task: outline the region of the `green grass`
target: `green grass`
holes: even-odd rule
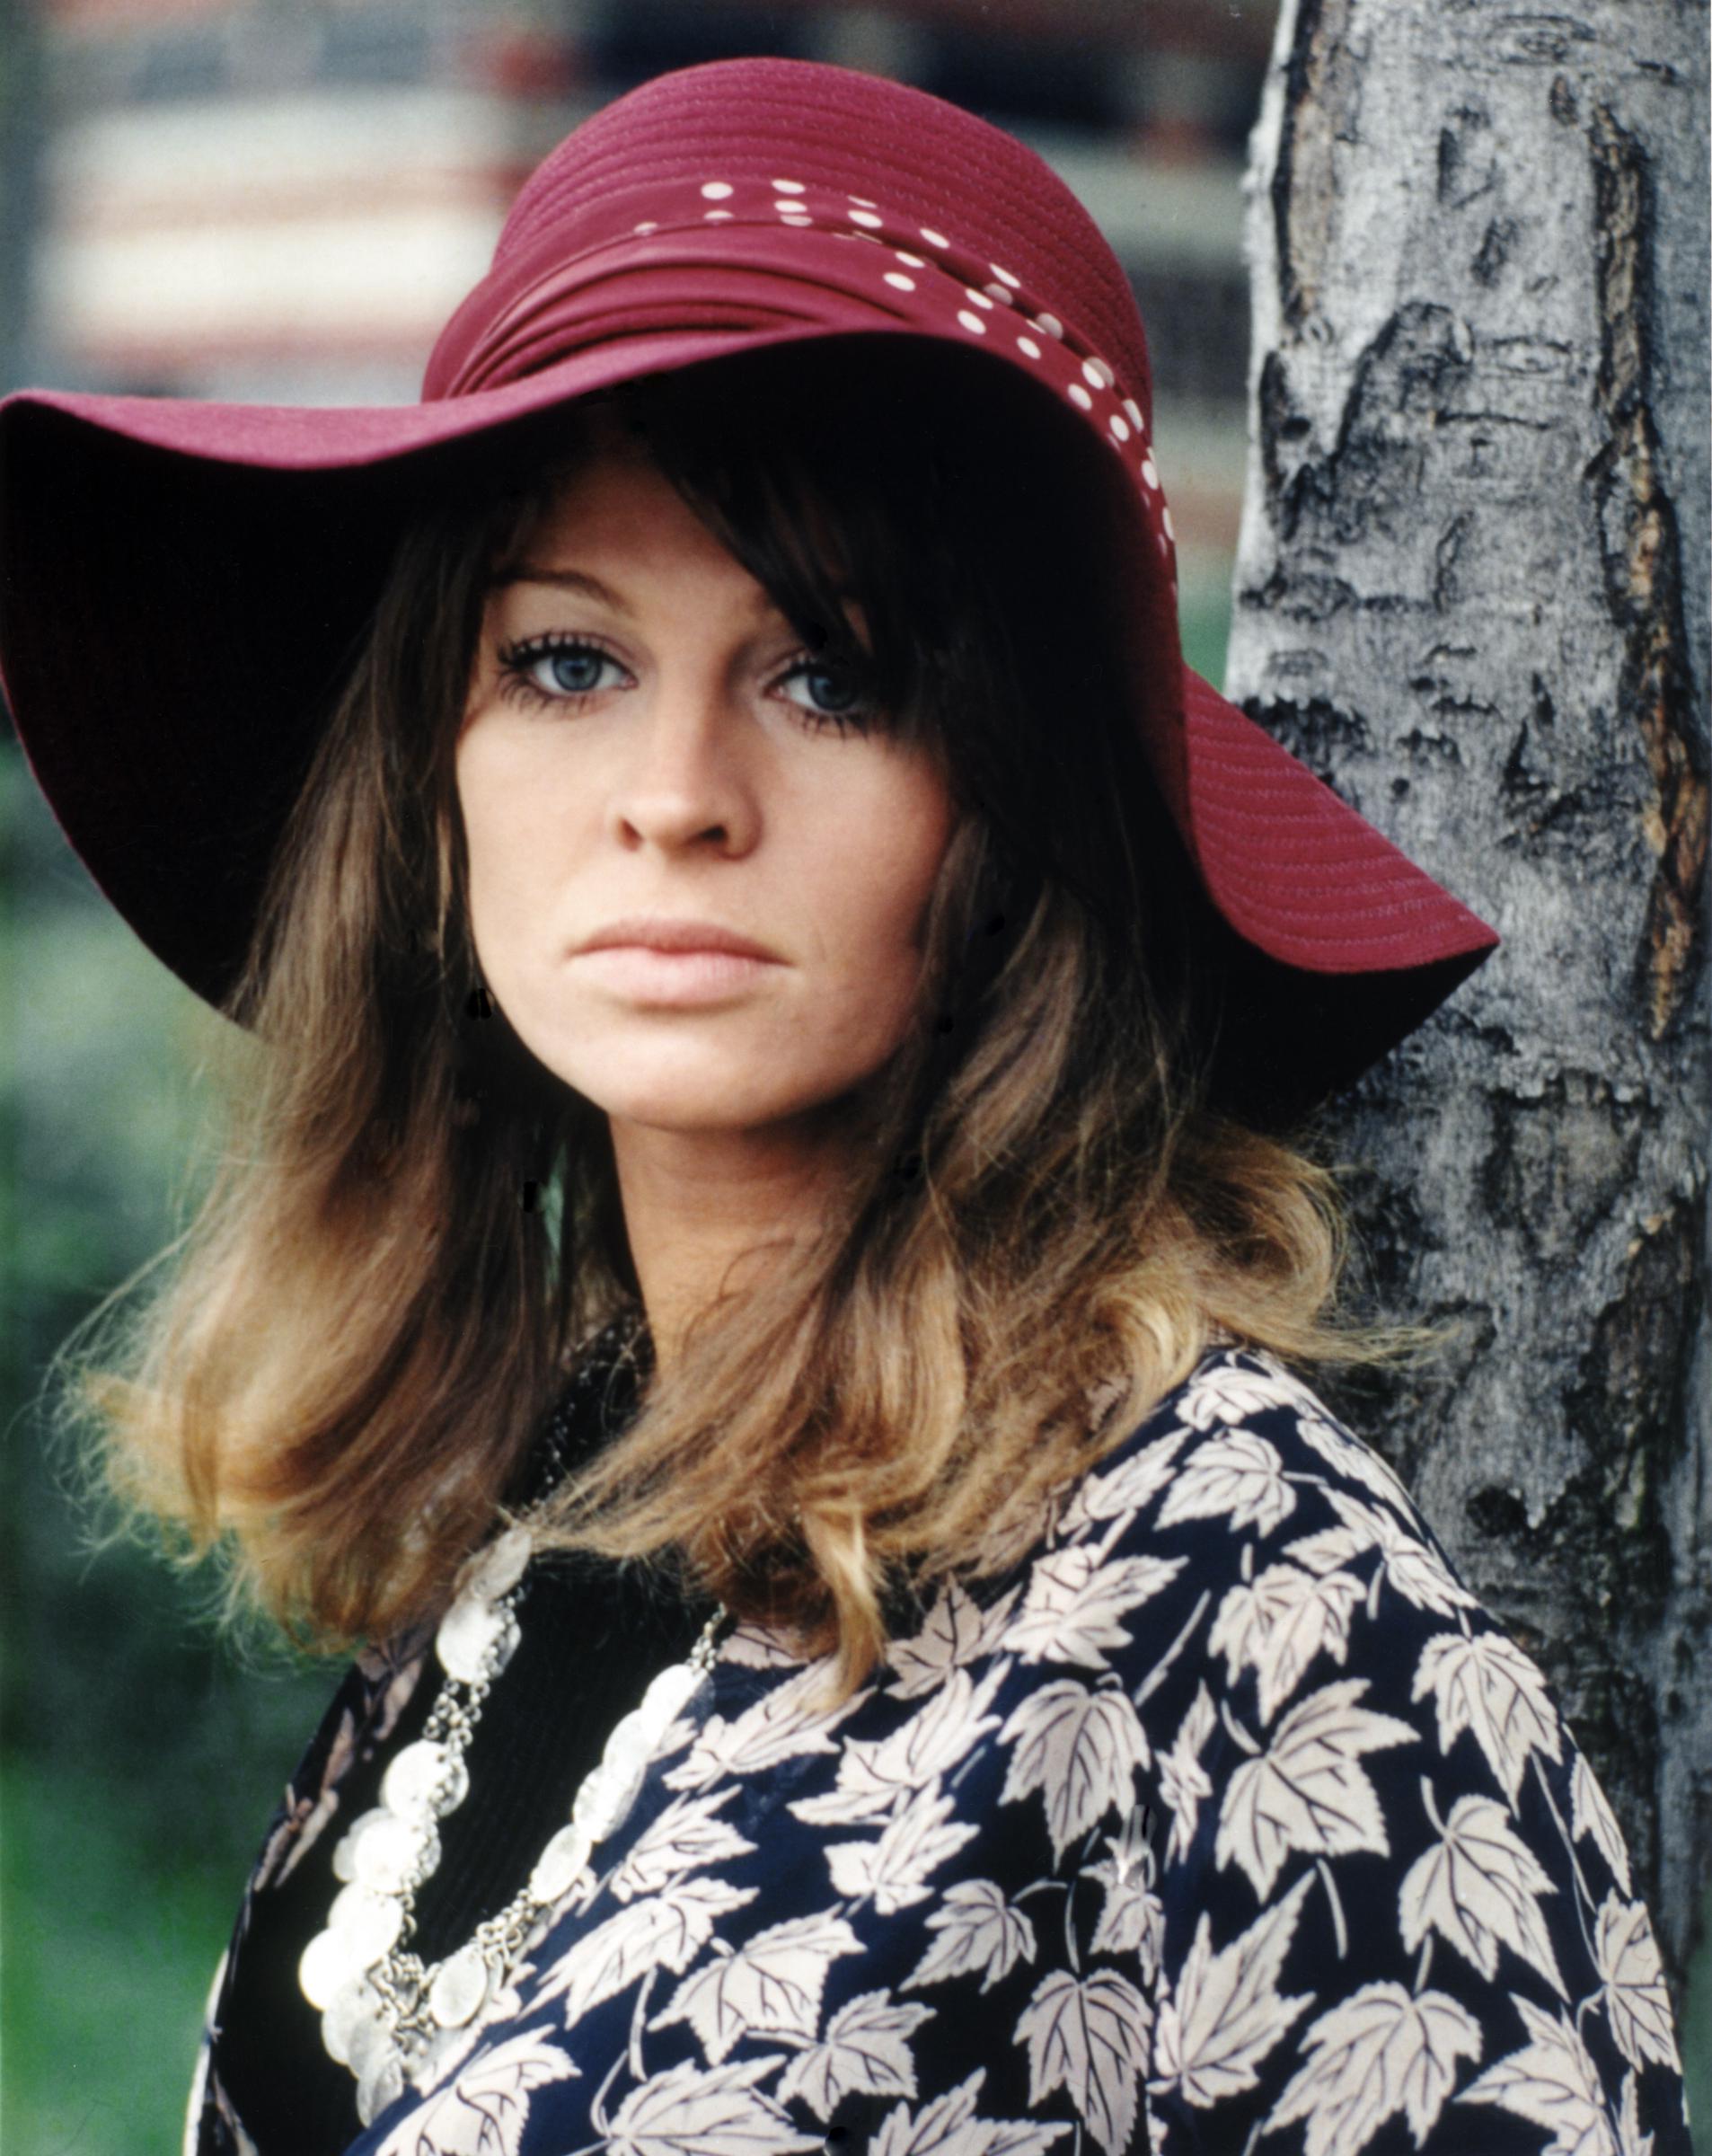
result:
[[[224,1868],[148,1862],[127,1834],[128,1815],[115,1790],[96,1782],[13,1764],[0,1780],[0,1869],[5,1912],[4,1959],[0,1967],[0,2025],[4,2028],[4,2080],[0,2083],[0,2141],[9,2156],[147,2156],[178,2150],[205,1998],[234,1916],[240,1883]]]

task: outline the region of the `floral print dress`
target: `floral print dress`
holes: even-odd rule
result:
[[[1475,1602],[1390,1472],[1270,1358],[1218,1351],[1065,1498],[1039,1545],[1004,1579],[943,1592],[855,1697],[829,1709],[821,1669],[752,1629],[728,1637],[708,1682],[659,1743],[632,1812],[547,1922],[437,2086],[404,2095],[351,2143],[351,2156],[737,2156],[839,2149],[886,2156],[1348,2155],[1402,2150],[1524,2156],[1684,2156],[1689,2147],[1675,2036],[1658,1953],[1619,1827],[1534,1666]],[[304,1765],[251,1889],[257,1896],[339,1817],[341,1777],[364,1745],[384,1745],[409,1670],[373,1665]],[[238,2115],[220,2072],[228,1980],[216,1994],[189,2126],[193,2156],[242,2156],[266,2131]]]

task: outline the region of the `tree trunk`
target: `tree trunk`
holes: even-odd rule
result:
[[[1708,499],[1706,7],[1681,0],[1566,0],[1565,12],[1525,12],[1478,0],[1285,0],[1249,174],[1256,315],[1252,439],[1227,686],[1260,720],[1504,932],[1505,949],[1330,1121],[1383,1309],[1453,1329],[1446,1352],[1419,1371],[1381,1382],[1359,1410],[1484,1598],[1543,1666],[1625,1825],[1672,1974],[1681,1978],[1712,1853],[1712,1374],[1706,1157],[1712,1120],[1706,921]]]

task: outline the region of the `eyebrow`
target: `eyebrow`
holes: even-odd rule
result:
[[[620,613],[629,615],[633,611],[620,595],[592,574],[571,569],[555,570],[525,564],[494,576],[492,588],[500,589],[523,582],[577,592],[590,596]]]
[[[532,584],[587,596],[628,617],[633,616],[634,609],[619,593],[590,572],[571,569],[553,569],[525,563],[499,572],[492,579],[490,589],[499,590],[519,584]],[[763,587],[753,611],[758,620],[772,614],[782,614],[776,600]]]

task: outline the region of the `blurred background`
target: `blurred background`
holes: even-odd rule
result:
[[[510,195],[538,156],[582,116],[645,77],[687,63],[757,51],[832,59],[915,83],[994,119],[1038,147],[1099,220],[1134,282],[1153,344],[1160,457],[1178,531],[1189,658],[1220,678],[1242,469],[1248,324],[1239,176],[1271,32],[1275,0],[894,0],[865,5],[723,0],[0,0],[0,389],[31,384],[298,403],[410,401],[437,330],[483,270]],[[220,1641],[207,1613],[211,1593],[129,1546],[102,1546],[42,1410],[48,1363],[74,1324],[156,1250],[181,1221],[216,1133],[207,1068],[221,1027],[107,915],[34,795],[8,733],[0,743],[0,1555],[4,1568],[0,2142],[9,2156],[135,2156],[175,2147],[201,2004],[262,1825],[334,1674]]]

